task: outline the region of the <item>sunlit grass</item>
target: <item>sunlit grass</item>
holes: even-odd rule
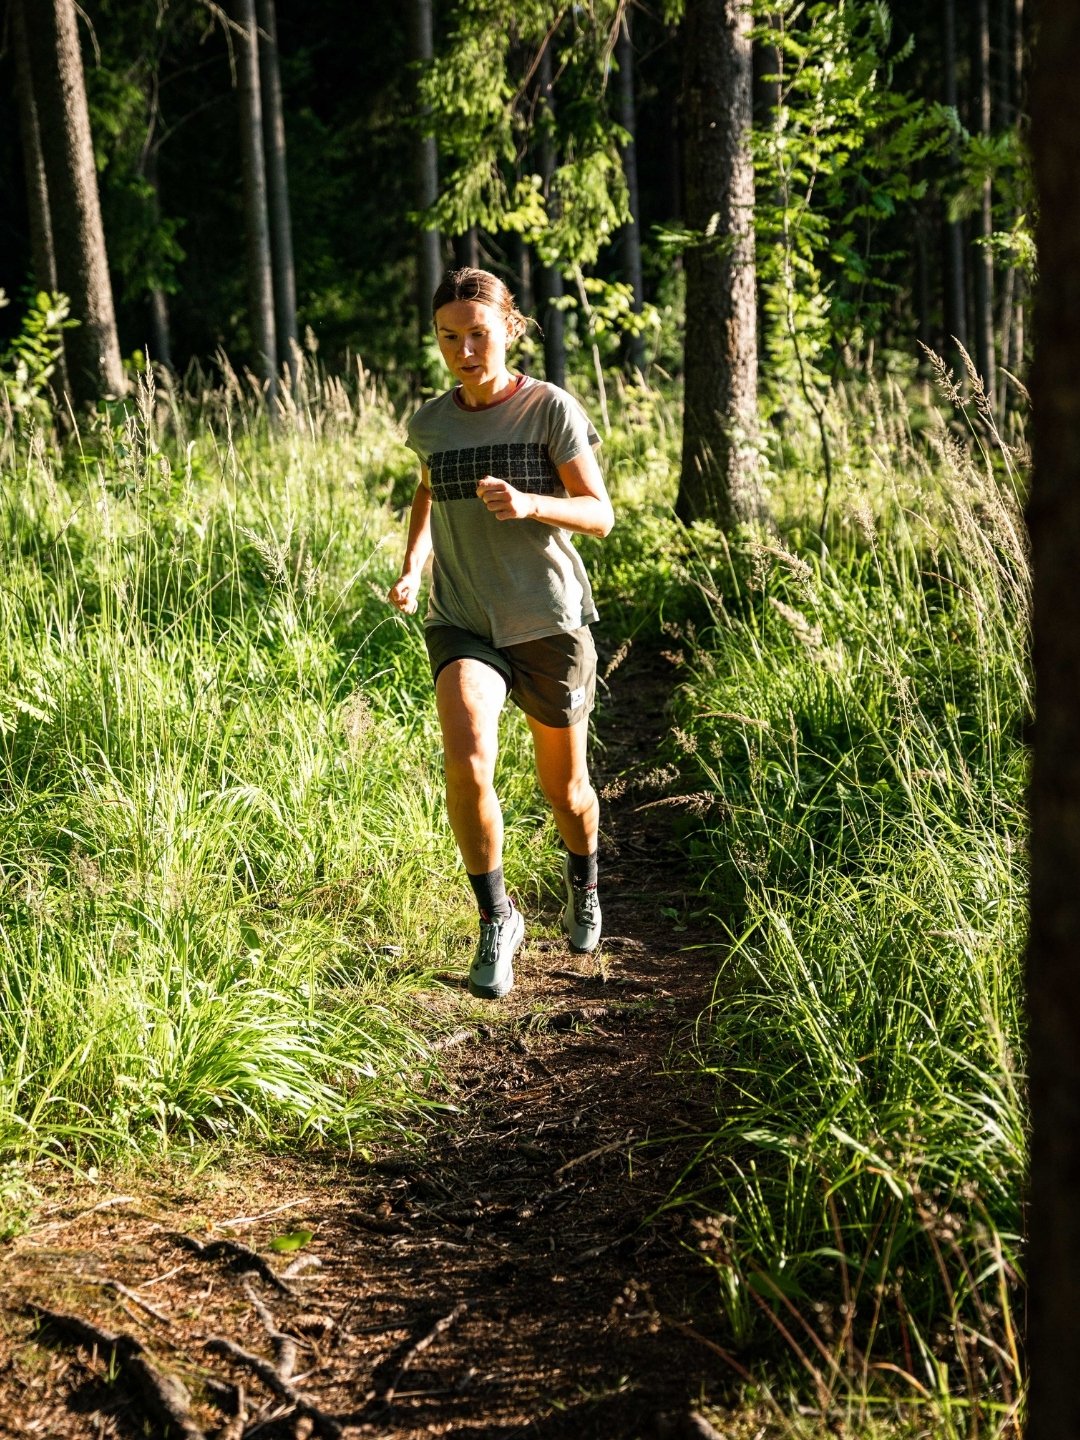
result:
[[[987,1433],[1014,1426],[1021,1383],[1017,1307],[1026,1144],[1020,959],[1024,928],[1024,727],[1030,715],[1027,562],[1009,457],[992,469],[940,427],[916,444],[893,402],[864,409],[825,537],[793,510],[778,532],[711,543],[715,560],[701,575],[713,622],[683,640],[692,675],[679,701],[682,764],[695,791],[707,786],[712,811],[686,840],[719,930],[717,995],[700,1026],[697,1064],[716,1081],[716,1123],[673,1200],[698,1212],[701,1253],[717,1278],[716,1298],[741,1345],[779,1342],[825,1409],[884,1390],[938,1407],[961,1395],[951,1434]]]
[[[678,1070],[715,1086],[716,1116],[671,1202],[686,1207],[736,1353],[788,1413],[787,1387],[857,1433],[902,1433],[880,1414],[897,1396],[929,1407],[935,1435],[990,1434],[1012,1422],[1018,1392],[1017,1311],[1025,1134],[1019,956],[1023,929],[1025,729],[1031,710],[1027,654],[1027,564],[1010,462],[989,458],[931,411],[914,420],[901,395],[836,397],[828,518],[820,468],[790,415],[764,447],[775,529],[731,538],[674,522],[678,406],[659,392],[613,389],[605,461],[619,520],[603,546],[584,541],[608,645],[662,642],[685,656],[673,751],[704,812],[682,839],[715,933],[716,993]],[[60,448],[45,434],[0,436],[1,622],[7,642],[0,660],[0,1140],[7,1158],[52,1154],[78,1163],[221,1145],[359,1144],[388,1124],[410,1126],[429,1101],[430,1038],[446,1016],[430,999],[436,973],[463,968],[475,922],[443,811],[440,752],[419,622],[394,614],[381,598],[396,570],[416,467],[387,398],[362,374],[344,384],[311,371],[273,430],[242,379],[184,401],[143,388],[136,412],[102,418]],[[526,730],[508,714],[500,773],[511,889],[536,902],[557,870],[552,828],[536,791]],[[14,1170],[0,1170],[0,1230],[26,1201]]]
[[[415,469],[391,409],[372,386],[346,389],[314,376],[317,391],[270,434],[250,396],[208,395],[196,406],[167,405],[144,386],[138,412],[101,417],[61,448],[44,436],[7,436],[0,510],[5,559],[0,615],[6,642],[0,668],[0,955],[5,994],[0,1019],[0,1138],[8,1155],[54,1154],[83,1162],[190,1143],[355,1143],[388,1124],[408,1124],[426,1100],[427,1045],[440,1022],[425,999],[436,971],[461,967],[475,919],[443,810],[440,750],[419,620],[403,619],[382,600],[404,543],[398,493]],[[508,873],[521,893],[535,894],[540,870],[557,868],[520,725],[506,724],[501,788],[508,819]]]

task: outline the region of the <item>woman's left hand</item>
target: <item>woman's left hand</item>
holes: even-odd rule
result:
[[[507,482],[492,476],[486,476],[479,480],[477,487],[477,494],[489,511],[499,520],[519,520],[533,518],[536,510],[535,497],[527,493],[518,490]]]

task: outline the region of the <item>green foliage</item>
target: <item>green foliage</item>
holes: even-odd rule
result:
[[[456,234],[475,224],[491,231],[514,231],[534,242],[547,261],[565,268],[592,264],[627,216],[627,194],[618,147],[626,137],[607,115],[605,98],[613,30],[620,7],[612,0],[581,7],[554,6],[541,0],[497,6],[459,0],[453,9],[449,39],[419,80],[427,127],[437,138],[447,171],[432,219],[445,233]],[[550,46],[560,81],[555,124],[538,102],[533,84],[539,51]],[[544,125],[561,159],[547,195],[543,194],[533,149]]]
[[[706,814],[687,836],[709,910],[732,939],[719,947],[716,1002],[702,1023],[700,1063],[716,1082],[716,1121],[677,1199],[698,1211],[701,1249],[716,1278],[718,1302],[743,1345],[783,1332],[822,1406],[851,1401],[884,1384],[905,1400],[960,1394],[1007,1417],[1021,1382],[1015,1337],[1026,1125],[1022,1056],[1025,728],[1031,712],[1028,561],[1012,476],[1002,484],[960,450],[941,422],[916,449],[905,410],[873,401],[847,410],[858,442],[841,455],[847,486],[824,544],[797,505],[778,535],[743,537],[711,578],[714,624],[686,653],[693,672],[680,703],[681,765]]]
[[[839,3],[760,5],[759,40],[777,50],[779,103],[754,134],[759,277],[772,323],[767,330],[768,374],[781,381],[797,376],[804,388],[822,392],[837,371],[842,351],[858,351],[864,338],[876,334],[894,298],[894,283],[886,277],[889,255],[877,242],[884,223],[919,200],[928,188],[924,162],[945,149],[950,129],[945,109],[895,89],[894,68],[907,52],[893,47],[889,6],[866,0],[843,0]]]
[[[0,616],[7,639],[0,663],[0,956],[7,989],[0,1015],[0,1142],[9,1154],[90,1158],[259,1140],[265,1146],[355,1140],[424,1109],[432,1023],[422,998],[436,968],[462,964],[473,936],[456,853],[444,817],[436,722],[420,628],[384,603],[404,534],[391,500],[413,461],[384,395],[369,381],[353,390],[307,369],[294,407],[272,440],[258,399],[235,382],[157,428],[170,403],[145,376],[135,410],[102,416],[61,451],[12,437],[0,479],[0,533],[5,561]],[[523,896],[554,863],[553,843],[525,756],[527,730],[508,724],[504,739],[508,875]]]
[[[80,323],[70,316],[70,304],[66,296],[39,292],[31,300],[19,330],[0,356],[0,387],[11,410],[17,414],[31,413],[39,409],[47,416],[49,411],[42,398],[63,354],[63,331]],[[0,308],[10,303],[0,289]]]

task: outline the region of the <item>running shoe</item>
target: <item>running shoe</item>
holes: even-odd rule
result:
[[[512,909],[509,916],[503,919],[481,920],[479,941],[469,974],[468,987],[471,994],[480,998],[495,999],[504,997],[512,989],[514,981],[512,960],[524,937],[524,922],[521,914],[511,900]]]
[[[579,953],[588,953],[595,949],[601,938],[602,917],[596,886],[580,887],[574,885],[571,876],[569,856],[564,854],[564,879],[566,888],[567,902],[562,919],[563,928],[569,939],[571,949]]]

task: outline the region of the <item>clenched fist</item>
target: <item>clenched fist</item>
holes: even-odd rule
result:
[[[479,480],[476,493],[491,513],[499,520],[519,520],[532,518],[536,511],[536,497],[518,490],[506,481],[492,476],[485,476]]]

